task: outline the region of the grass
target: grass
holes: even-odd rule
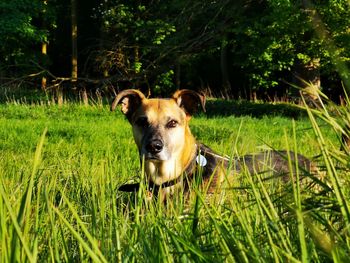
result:
[[[136,194],[138,198],[115,190],[130,178],[143,176],[129,125],[120,113],[110,113],[107,107],[93,106],[86,107],[70,104],[62,106],[14,105],[0,105],[0,256],[1,262],[68,262],[236,262],[308,262],[346,262],[350,254],[349,215],[349,181],[346,165],[337,162],[335,153],[339,146],[339,139],[324,110],[306,110],[294,121],[283,114],[277,114],[254,117],[254,109],[244,116],[199,115],[190,122],[192,130],[196,137],[220,153],[232,156],[255,152],[269,148],[294,150],[311,158],[316,156],[327,173],[327,185],[319,184],[321,192],[304,189],[297,184],[279,185],[265,183],[259,176],[245,173],[237,177],[237,185],[225,190],[224,201],[219,205],[211,200],[207,203],[205,192],[196,186],[192,188],[193,198],[187,205],[183,203],[181,197],[163,206],[157,203],[145,203],[142,190]]]

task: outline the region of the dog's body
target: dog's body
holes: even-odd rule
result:
[[[162,188],[162,199],[179,189],[188,190],[196,174],[200,174],[202,183],[208,186],[209,192],[213,192],[221,186],[223,182],[233,180],[234,176],[226,175],[234,173],[239,173],[246,169],[251,174],[265,172],[268,166],[273,174],[285,175],[284,179],[289,178],[290,171],[288,161],[288,153],[284,151],[272,151],[268,153],[261,153],[254,155],[248,155],[235,159],[231,159],[218,155],[205,145],[197,143],[189,128],[189,120],[199,104],[205,110],[205,98],[201,94],[188,90],[179,90],[169,99],[148,99],[139,90],[125,90],[118,94],[111,107],[113,111],[118,104],[122,104],[122,111],[126,116],[132,126],[134,139],[139,150],[140,160],[144,160],[144,165],[149,191],[156,195]],[[289,157],[293,163],[298,163],[299,167],[307,171],[312,171],[314,167],[310,160],[303,156],[290,152]],[[128,191],[138,190],[138,184],[123,185],[119,190]]]

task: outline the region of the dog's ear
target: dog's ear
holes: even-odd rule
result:
[[[142,101],[145,97],[143,93],[137,90],[133,89],[128,89],[118,93],[111,106],[111,111],[114,111],[118,104],[122,104],[121,111],[125,114],[129,121],[131,120],[131,117],[133,113],[140,105]]]
[[[175,92],[172,97],[182,109],[186,112],[187,116],[192,116],[197,110],[199,106],[199,104],[205,113],[205,96],[197,92],[191,90],[183,89]]]

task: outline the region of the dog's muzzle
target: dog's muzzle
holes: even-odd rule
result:
[[[142,148],[141,155],[143,155],[144,156],[146,160],[154,160],[165,161],[169,159],[169,155],[167,153],[166,148],[163,141],[162,140],[158,138],[154,138],[145,143],[143,147]]]
[[[159,153],[163,150],[164,145],[162,141],[159,139],[153,139],[147,143],[145,147],[147,152],[148,153],[154,155],[158,154]]]

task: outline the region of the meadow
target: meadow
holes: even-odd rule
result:
[[[286,185],[265,184],[258,175],[242,174],[237,181],[237,187],[227,190],[225,200],[220,204],[205,201],[205,193],[194,187],[194,198],[188,203],[184,203],[180,198],[164,205],[157,203],[144,203],[142,188],[136,195],[118,192],[118,187],[129,179],[143,177],[129,124],[119,111],[111,113],[107,105],[84,106],[70,102],[62,106],[7,103],[0,106],[0,262],[219,262],[346,262],[350,255],[350,246],[348,202],[350,195],[347,189],[350,180],[344,162],[334,154],[341,144],[334,127],[326,120],[315,119],[304,110],[286,105],[242,104],[226,105],[213,101],[208,103],[208,114],[201,113],[191,120],[191,129],[196,138],[221,154],[226,154],[232,157],[270,149],[291,149],[315,160],[326,171],[327,183],[315,181],[321,190],[315,191],[311,188],[303,189],[297,182]],[[235,112],[228,111],[235,106]]]

